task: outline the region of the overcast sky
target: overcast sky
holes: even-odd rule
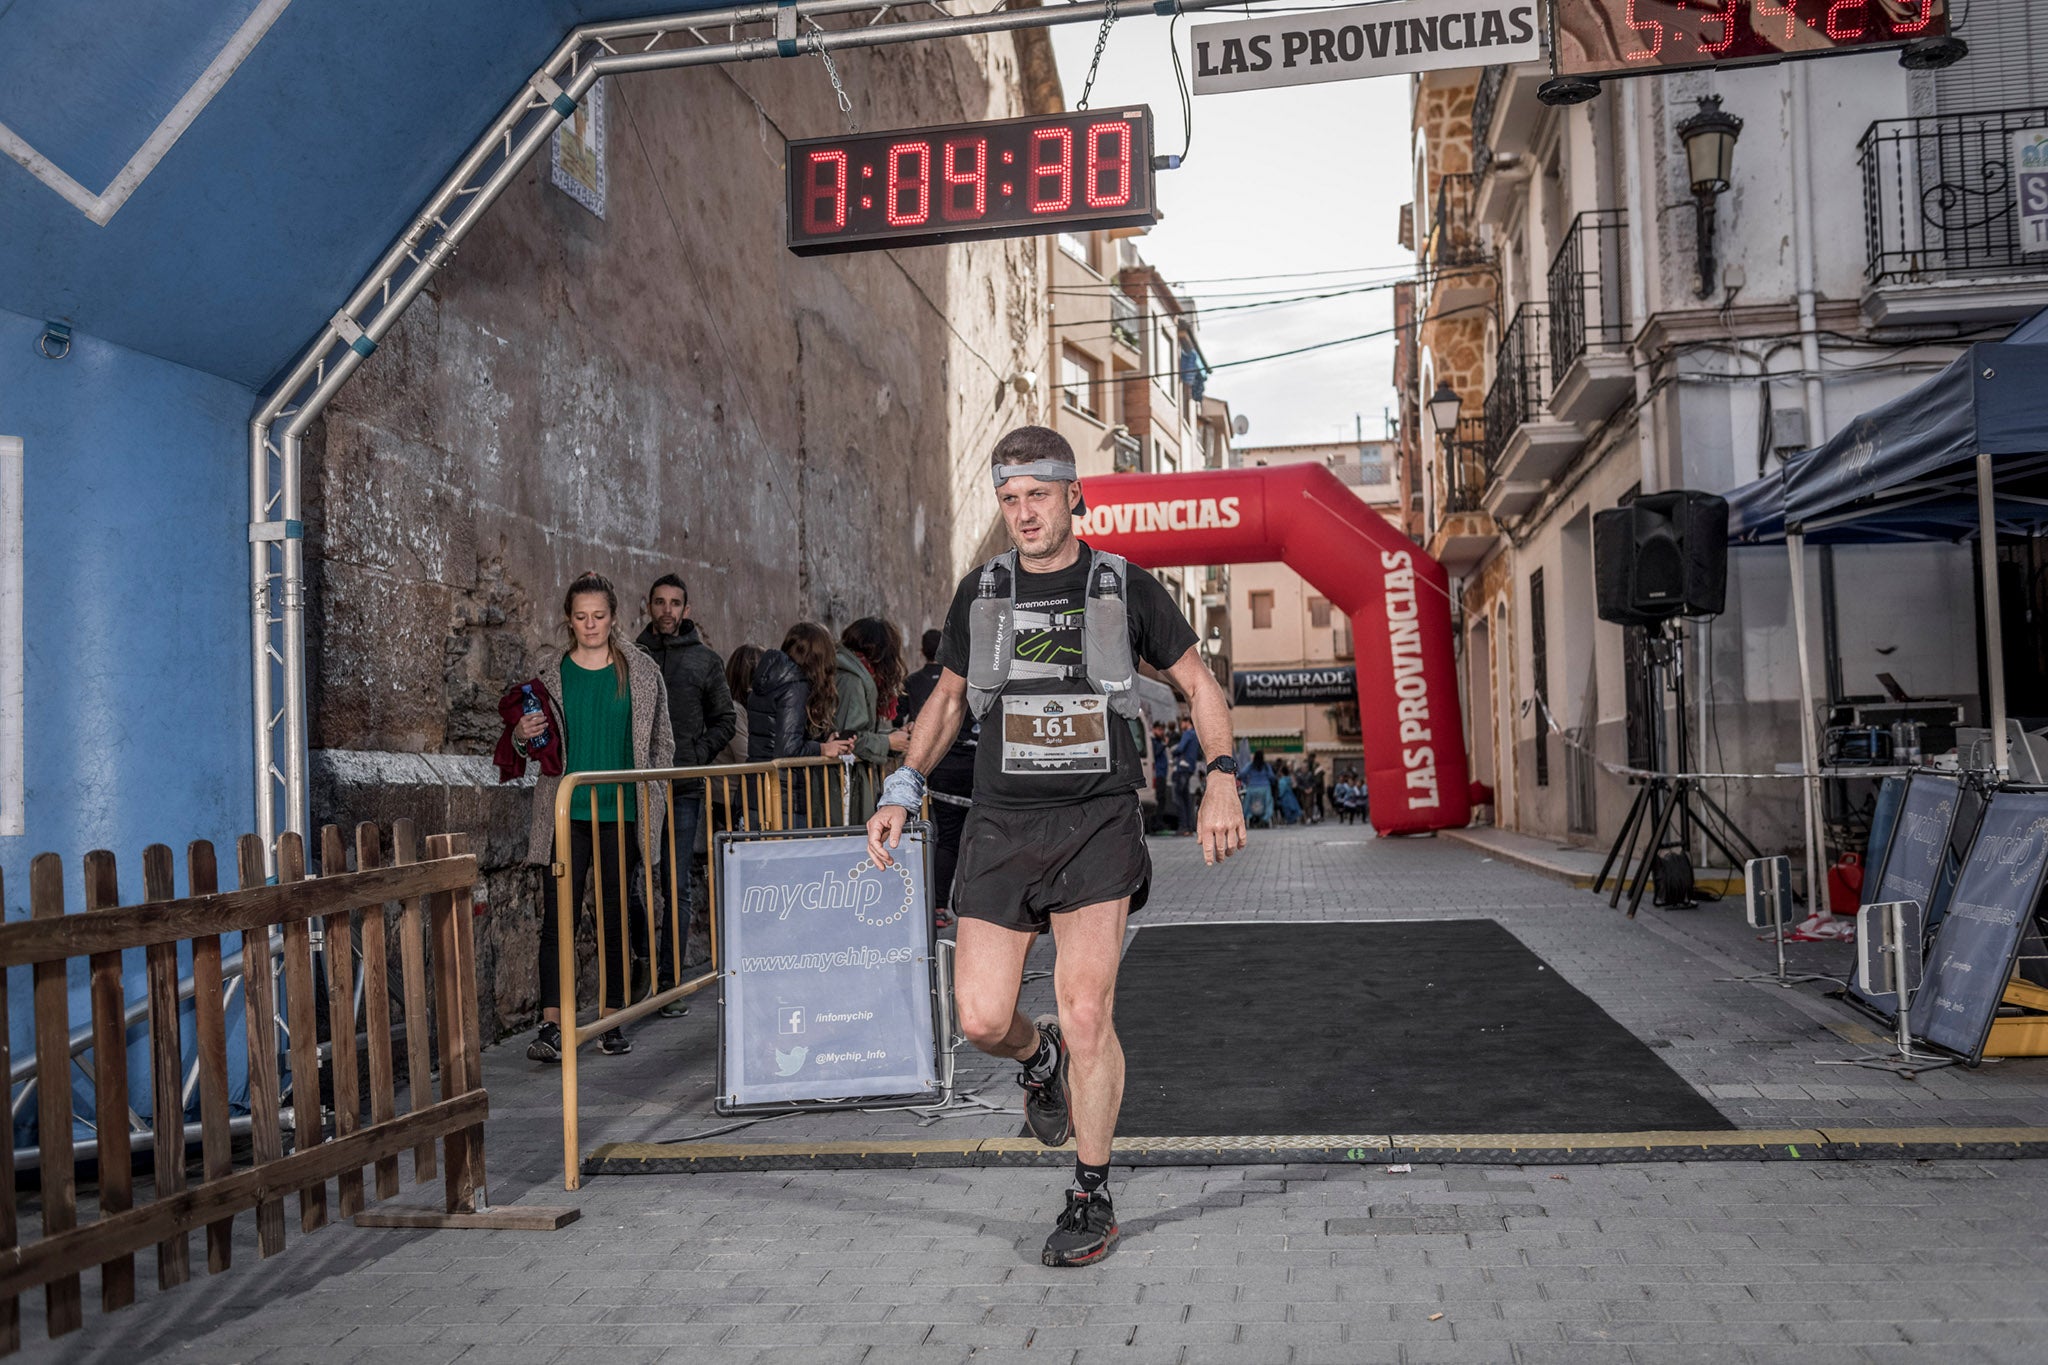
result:
[[[1143,254],[1201,306],[1203,349],[1216,370],[1208,387],[1252,423],[1242,445],[1351,440],[1359,413],[1368,439],[1384,432],[1382,412],[1392,405],[1392,339],[1385,337],[1250,365],[1231,362],[1391,327],[1391,290],[1358,288],[1407,274],[1413,258],[1396,243],[1399,207],[1411,198],[1408,149],[1409,78],[1393,77],[1198,97],[1194,101],[1193,144],[1185,166],[1157,177],[1164,220],[1138,243]],[[1180,100],[1168,47],[1168,22],[1143,9],[1113,26],[1091,103],[1097,109],[1142,102],[1152,107],[1158,151],[1179,152],[1183,138]],[[1095,25],[1069,24],[1051,30],[1069,108],[1078,102],[1098,31]],[[1184,64],[1192,28],[1242,16],[1220,11],[1212,20],[1192,14],[1178,24]],[[1360,291],[1318,301],[1266,305],[1280,298],[1347,289]],[[1283,275],[1287,277],[1226,282],[1226,277]]]

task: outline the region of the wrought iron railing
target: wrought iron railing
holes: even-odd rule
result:
[[[1112,335],[1117,340],[1134,349],[1138,348],[1143,325],[1142,312],[1137,301],[1120,290],[1110,293]]]
[[[1501,455],[1518,426],[1538,419],[1549,392],[1547,326],[1545,305],[1526,302],[1517,310],[1504,333],[1495,357],[1495,377],[1484,402],[1485,466],[1490,478]]]
[[[1143,465],[1143,448],[1140,439],[1126,430],[1119,430],[1112,433],[1114,471],[1120,473],[1140,470]]]
[[[1548,355],[1552,382],[1589,350],[1621,349],[1627,345],[1627,334],[1624,236],[1627,216],[1622,208],[1582,211],[1574,220],[1548,270],[1549,345]]]
[[[1456,436],[1446,442],[1441,472],[1440,515],[1481,511],[1487,472],[1486,453],[1486,423],[1484,417],[1461,418]]]
[[[1476,88],[1471,116],[1472,132],[1472,163],[1475,175],[1483,177],[1489,170],[1494,156],[1488,137],[1494,113],[1505,85],[1507,65],[1494,65],[1483,69]]]
[[[1874,285],[1955,278],[2048,273],[2048,255],[2026,253],[2020,240],[2016,167],[2012,165],[2014,133],[2048,127],[2048,106],[1873,122],[1858,147],[1863,180],[1868,280]]]
[[[1440,180],[1423,261],[1425,269],[1442,269],[1486,264],[1490,257],[1479,233],[1474,211],[1477,177],[1467,172],[1442,175]]]

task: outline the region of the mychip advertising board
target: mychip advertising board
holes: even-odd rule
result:
[[[889,870],[870,864],[862,831],[836,830],[719,837],[718,917],[722,965],[718,1113],[728,1114],[866,1103],[936,1101],[940,1094],[935,958],[929,891],[928,825],[911,824]]]

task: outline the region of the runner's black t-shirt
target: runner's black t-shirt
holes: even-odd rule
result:
[[[1066,569],[1049,574],[1017,573],[1011,673],[1003,694],[985,716],[976,758],[973,800],[993,807],[1023,809],[1064,805],[1102,795],[1133,791],[1146,784],[1146,769],[1131,722],[1109,711],[1085,676],[1083,622],[1091,553],[1083,542],[1081,558]],[[1151,574],[1133,565],[1126,574],[1126,608],[1136,657],[1162,670],[1171,666],[1197,644],[1197,635],[1168,593]],[[964,678],[968,672],[969,624],[980,576],[979,567],[962,579],[948,614],[937,662]],[[1086,742],[1106,729],[1107,749]],[[1083,755],[1075,761],[1063,757],[1069,751]],[[1010,714],[1004,703],[1017,699]]]

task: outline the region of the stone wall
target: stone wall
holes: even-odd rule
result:
[[[309,670],[316,823],[413,816],[423,831],[469,830],[483,857],[480,981],[487,1033],[516,1029],[534,1017],[539,870],[523,866],[528,789],[496,786],[485,756],[499,733],[494,699],[561,648],[560,593],[576,572],[596,568],[618,584],[628,634],[645,624],[640,604],[653,577],[674,570],[688,581],[694,618],[722,654],[745,641],[774,647],[792,622],[816,618],[834,631],[869,613],[895,619],[910,638],[941,619],[963,562],[989,529],[985,450],[1004,428],[1043,417],[1044,389],[1021,397],[1002,380],[1041,367],[1046,345],[1042,243],[1035,238],[799,260],[783,248],[784,140],[845,128],[820,63],[795,61],[612,78],[608,83],[608,204],[602,220],[550,186],[544,163],[529,169],[335,402],[308,441]],[[899,127],[1027,113],[1016,40],[1002,35],[843,54],[836,59],[863,129]]]

